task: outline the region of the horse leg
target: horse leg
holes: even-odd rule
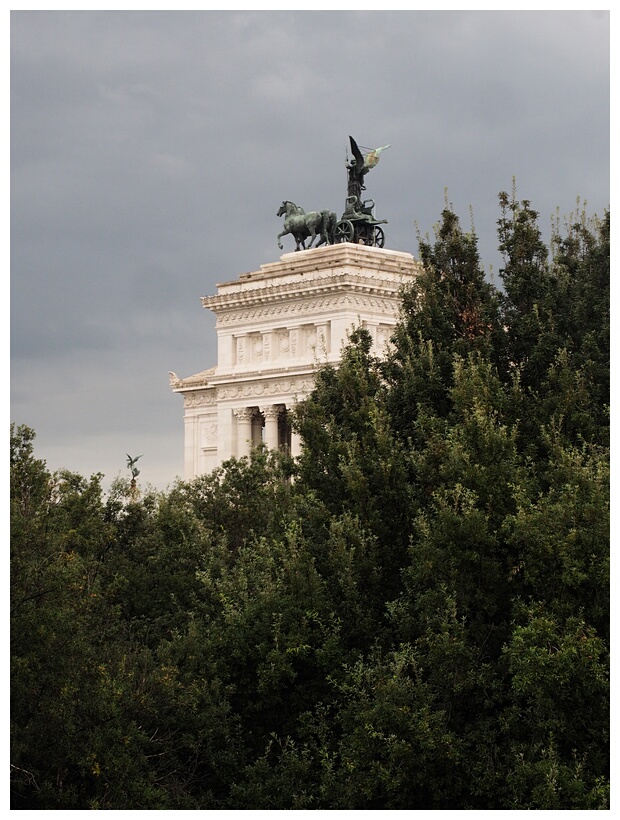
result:
[[[334,236],[335,214],[328,211],[326,214],[324,223],[324,227],[325,245],[334,245]]]
[[[320,230],[320,238],[318,242],[316,248],[324,244],[329,244],[329,219],[327,211],[321,212],[322,216]]]
[[[338,220],[336,213],[332,212],[331,211],[329,221],[329,228],[328,232],[329,240],[329,244],[334,244],[337,242],[335,237]]]
[[[308,249],[312,248],[314,241],[317,236],[317,229],[321,230],[320,229],[322,221],[319,214],[319,220],[314,220],[308,225],[308,229],[310,236],[310,243]]]
[[[277,242],[279,249],[283,249],[283,246],[280,240],[283,236],[288,234],[290,232],[286,230],[277,235]]]

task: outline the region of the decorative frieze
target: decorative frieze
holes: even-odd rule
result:
[[[212,406],[216,403],[216,393],[214,389],[212,389],[208,392],[198,392],[186,393],[184,396],[184,405],[186,409],[193,408]]]
[[[226,401],[224,400],[259,398],[266,395],[270,396],[287,395],[307,395],[313,388],[315,381],[311,378],[306,377],[298,379],[293,379],[281,381],[261,380],[235,385],[228,385],[217,389],[217,402]]]
[[[255,308],[238,311],[228,311],[218,315],[215,328],[234,327],[268,321],[297,319],[301,316],[307,316],[325,313],[333,314],[346,309],[364,310],[391,315],[396,311],[401,300],[396,291],[392,298],[382,298],[372,297],[360,294],[351,294],[313,300],[310,297],[307,301],[280,305],[262,305]]]

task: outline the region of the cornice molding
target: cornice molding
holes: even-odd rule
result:
[[[194,389],[201,388],[207,385],[217,369],[213,367],[209,369],[185,378],[180,378],[173,371],[169,371],[169,380],[170,386],[174,391],[178,391],[182,389]]]
[[[350,243],[341,243],[308,250],[283,254],[278,262],[262,264],[259,271],[243,274],[238,278],[243,281],[273,278],[294,273],[304,273],[345,267],[384,272],[403,273],[415,273],[421,268],[420,263],[416,261],[410,253]]]
[[[238,372],[223,372],[215,376],[216,368],[182,379],[176,377],[175,382],[171,377],[171,384],[174,392],[186,394],[203,394],[207,391],[213,391],[223,389],[232,384],[259,383],[273,383],[277,381],[306,378],[315,374],[318,366],[328,362],[322,361],[310,364],[303,364],[283,367],[276,364],[271,369],[263,368],[259,370]],[[215,403],[217,400],[214,392],[208,402],[206,398],[202,403]]]
[[[332,312],[345,308],[364,309],[392,314],[396,318],[399,302],[399,288],[379,295],[369,296],[367,292],[346,292],[331,296],[309,298],[301,293],[296,300],[291,299],[286,301],[264,300],[273,304],[262,305],[263,300],[256,300],[253,305],[250,301],[218,313],[216,321],[216,328],[234,326],[258,320],[262,321],[274,317],[289,318],[301,315],[312,316],[319,313]]]
[[[388,277],[367,273],[355,273],[346,270],[337,273],[321,274],[287,283],[246,287],[242,285],[230,292],[221,292],[216,295],[201,297],[202,306],[217,314],[239,308],[268,304],[283,303],[296,300],[303,300],[307,305],[309,298],[320,295],[336,297],[343,294],[361,294],[397,298],[402,286],[413,280],[411,276]]]
[[[410,281],[421,272],[422,266],[411,254],[347,243],[334,245],[293,253],[284,254],[279,262],[262,265],[259,271],[243,274],[237,280],[217,284],[217,295],[204,296],[201,301],[204,307],[217,313],[241,307],[292,300],[301,298],[305,299],[315,294],[335,294],[345,291],[390,296],[397,295],[401,287]]]

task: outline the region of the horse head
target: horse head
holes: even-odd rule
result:
[[[294,203],[288,200],[283,201],[277,214],[279,217],[284,215],[288,216],[305,215],[304,209],[298,206]]]

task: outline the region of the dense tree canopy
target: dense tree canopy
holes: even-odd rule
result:
[[[498,225],[502,289],[486,282],[474,234],[463,231],[452,207],[445,206],[434,240],[419,244],[424,273],[403,293],[401,314],[387,359],[375,358],[365,329],[354,330],[338,367],[324,366],[294,421],[305,445],[299,461],[260,449],[192,482],[179,482],[167,493],[136,492],[122,479],[104,494],[100,474],[87,479],[65,471],[53,473],[35,456],[33,430],[11,426],[11,740],[12,808],[34,809],[606,809],[609,798],[609,212],[600,221],[578,214],[554,233],[547,249],[530,202],[502,193]]]

